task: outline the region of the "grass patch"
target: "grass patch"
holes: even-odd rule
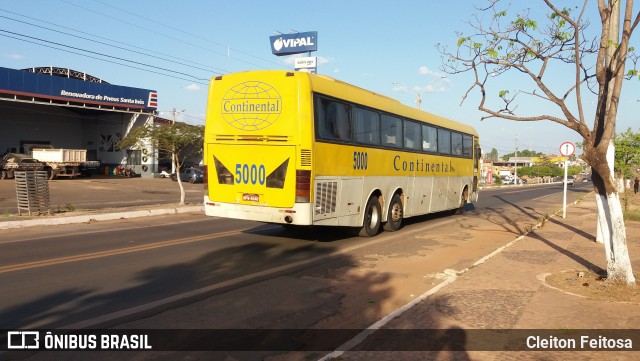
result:
[[[631,190],[627,190],[624,192],[619,194],[621,203],[623,210],[623,216],[625,221],[631,221],[640,222],[640,193],[635,193]]]
[[[57,207],[57,211],[54,211],[54,213],[61,213],[74,212],[77,210],[75,206],[73,204],[69,203],[68,203],[63,206],[63,207],[59,205]]]
[[[624,217],[625,221],[640,221],[640,211],[636,210],[629,210],[625,212],[624,213]]]

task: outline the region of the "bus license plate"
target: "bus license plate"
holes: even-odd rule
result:
[[[242,196],[242,200],[245,201],[259,202],[259,195],[257,194],[252,194],[244,193]]]

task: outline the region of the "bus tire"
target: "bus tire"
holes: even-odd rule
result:
[[[371,237],[375,236],[378,232],[381,224],[381,207],[377,196],[374,195],[369,198],[365,208],[363,224],[359,232],[359,236],[366,237]]]
[[[461,215],[464,213],[464,209],[468,195],[468,188],[465,187],[461,197],[460,206],[456,209],[452,210],[455,215]]]
[[[387,217],[387,222],[384,224],[383,229],[391,232],[399,230],[402,224],[403,214],[403,205],[400,196],[395,193],[391,200]]]

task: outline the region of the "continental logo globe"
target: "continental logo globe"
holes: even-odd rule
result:
[[[278,92],[270,85],[263,82],[255,81],[249,81],[235,85],[223,96],[221,104],[221,111],[223,119],[231,126],[240,130],[247,131],[257,131],[268,127],[277,121],[282,111],[282,100]]]

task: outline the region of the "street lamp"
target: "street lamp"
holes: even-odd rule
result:
[[[416,96],[416,99],[417,107],[420,111],[421,106],[421,102],[422,102],[421,98],[421,94],[417,92],[405,84],[406,83],[394,81],[393,84],[401,85],[411,90]]]
[[[519,147],[518,138],[518,134],[516,133],[511,132],[515,137],[515,144],[514,163],[514,180],[516,187],[519,183],[518,182],[517,170],[518,162],[518,145]],[[506,129],[502,128],[503,131]]]

